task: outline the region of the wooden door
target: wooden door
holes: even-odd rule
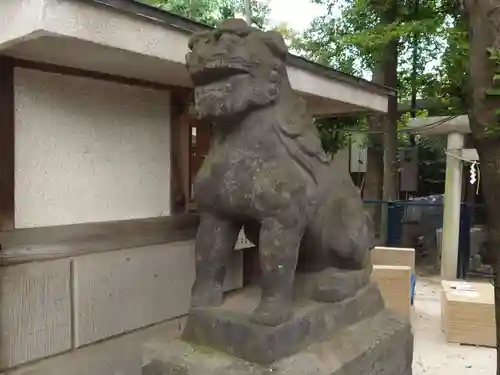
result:
[[[192,188],[194,180],[201,166],[209,151],[212,132],[211,126],[205,123],[192,121],[191,128],[190,136],[191,134],[190,149],[190,193],[189,197],[191,202],[193,199],[193,190]]]

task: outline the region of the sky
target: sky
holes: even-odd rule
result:
[[[313,4],[311,0],[270,0],[271,13],[270,20],[273,25],[277,25],[284,22],[288,24],[292,28],[297,31],[304,31],[315,17],[322,15],[324,12],[324,6],[316,4]]]
[[[298,32],[305,31],[314,18],[322,15],[326,13],[326,6],[313,3],[312,0],[270,0],[269,2],[271,10],[270,19],[271,25],[276,26],[282,23],[286,23],[291,28]],[[439,64],[438,60],[427,63],[426,72],[433,71],[435,66]],[[371,72],[365,72],[362,77],[366,79],[371,79]],[[337,6],[337,11],[340,16],[340,11]]]

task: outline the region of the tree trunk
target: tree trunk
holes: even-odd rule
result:
[[[381,201],[383,197],[384,159],[384,132],[386,117],[385,115],[376,114],[369,117],[369,133],[367,139],[367,166],[364,184],[363,199],[373,201]],[[378,237],[381,233],[382,209],[382,204],[367,204],[367,210],[374,221],[377,235]],[[381,64],[373,71],[373,83],[384,84],[384,76]]]
[[[500,31],[496,25],[500,25],[500,13],[497,9],[500,5],[500,0],[465,0],[464,2],[469,24],[469,45],[470,51],[469,68],[470,110],[469,115],[471,128],[479,158],[484,202],[486,206],[487,222],[489,237],[489,252],[494,258],[495,307],[497,343],[497,375],[500,375],[500,352],[499,348],[500,338],[500,219],[500,126],[495,110],[500,107],[500,97],[486,95],[486,90],[494,85],[493,79],[495,68],[495,62],[489,59],[487,49],[498,44],[500,37]]]
[[[380,199],[380,188],[382,192],[381,197],[384,202],[392,201],[398,198],[397,189],[398,174],[397,157],[397,132],[398,108],[397,95],[389,96],[388,113],[384,116],[373,116],[370,120],[370,130],[374,132],[382,131],[383,135],[371,133],[369,138],[368,163],[365,183],[368,188],[366,199]],[[398,47],[399,41],[396,37],[388,43],[381,52],[378,64],[374,72],[374,82],[383,84],[389,87],[396,88],[398,83],[397,71],[398,63]],[[382,5],[375,0],[372,4],[380,13],[380,22],[385,25],[390,25],[398,20],[398,0],[391,0],[387,6],[385,1]],[[372,213],[381,239],[385,242],[387,230],[387,204],[383,204],[383,208],[377,204]]]
[[[398,199],[398,176],[397,153],[397,133],[398,111],[398,100],[396,94],[389,97],[387,118],[384,136],[384,168],[383,197],[384,201],[391,201]],[[397,73],[398,63],[398,49],[399,41],[396,37],[388,43],[383,52],[382,59],[384,78],[384,84],[389,87],[396,88],[398,84],[398,77]],[[396,22],[398,17],[398,0],[393,0],[390,5],[381,16],[382,23],[390,24]]]
[[[384,135],[384,168],[383,191],[383,202],[390,202],[398,199],[398,170],[397,153],[398,149],[397,140],[398,105],[397,100],[397,95],[389,96],[388,110],[385,130]],[[393,88],[397,87],[398,45],[398,40],[393,40],[388,45],[384,52],[385,60],[384,65],[385,85]],[[389,207],[387,203],[382,211],[382,238],[386,240],[387,227],[391,224],[388,221],[388,213]]]

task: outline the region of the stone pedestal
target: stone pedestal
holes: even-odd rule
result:
[[[278,327],[267,327],[249,322],[247,315],[258,301],[259,290],[251,288],[240,291],[228,297],[224,305],[218,308],[193,310],[190,314],[182,339],[170,340],[160,338],[145,345],[143,375],[289,375],[411,375],[413,340],[410,323],[384,308],[380,293],[376,286],[372,284],[360,290],[354,297],[338,303],[320,303],[306,299],[296,298],[294,319]]]

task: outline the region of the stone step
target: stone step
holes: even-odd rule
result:
[[[360,290],[355,296],[338,303],[324,303],[298,298],[295,302],[293,318],[288,322],[275,327],[265,326],[251,322],[248,317],[250,312],[254,309],[260,298],[260,288],[247,288],[237,292],[227,298],[223,306],[217,308],[197,309],[190,311],[185,329],[183,333],[183,339],[196,345],[206,346],[231,355],[253,362],[261,364],[268,364],[297,352],[309,345],[344,328],[375,315],[385,308],[380,292],[375,284],[370,284]]]
[[[383,310],[377,314],[345,328],[311,345],[299,352],[268,365],[260,365],[223,353],[194,345],[182,340],[157,339],[148,343],[144,347],[143,364],[143,375],[364,375],[368,374],[387,375],[412,375],[413,337],[410,324],[389,310]]]

